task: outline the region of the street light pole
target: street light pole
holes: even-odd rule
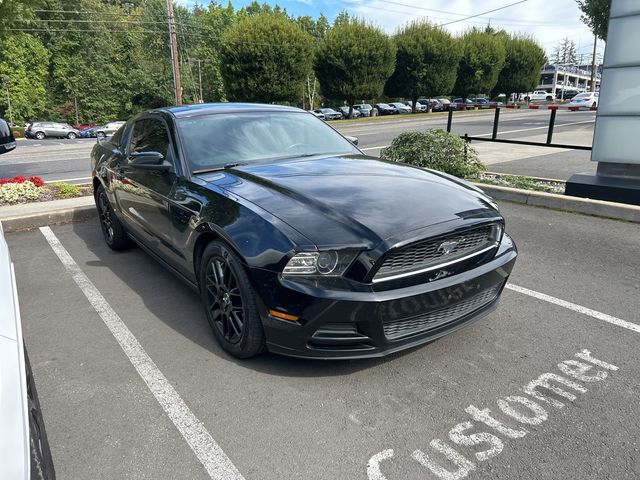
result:
[[[200,103],[204,103],[203,96],[202,84],[201,65],[203,63],[205,64],[210,63],[210,60],[208,59],[192,58],[188,58],[188,62],[190,66],[191,65],[195,63],[197,63],[198,68],[199,88],[199,101]]]

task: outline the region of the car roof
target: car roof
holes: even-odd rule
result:
[[[219,113],[258,112],[265,111],[277,111],[304,112],[300,109],[295,107],[265,104],[241,103],[216,103],[176,106],[156,109],[151,112],[167,112],[177,117],[186,117],[195,115],[199,115]]]

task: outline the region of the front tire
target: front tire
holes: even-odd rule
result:
[[[216,338],[223,349],[233,356],[243,359],[252,357],[265,350],[265,341],[264,332],[256,301],[255,292],[242,265],[240,258],[225,244],[219,241],[213,241],[206,248],[203,253],[199,275],[199,281],[202,300],[204,304],[208,321]]]
[[[39,140],[43,140],[45,137],[45,136],[44,132],[36,132],[35,137],[35,138]]]
[[[76,139],[77,137],[77,135],[75,133],[71,132],[67,135],[68,140],[69,139]]]
[[[96,136],[101,139],[107,138],[106,137],[106,133],[104,132],[97,132]]]
[[[117,251],[126,249],[131,245],[130,241],[123,226],[117,217],[109,201],[103,186],[101,185],[96,189],[95,196],[95,201],[99,216],[101,229],[106,243],[111,249]]]
[[[597,103],[595,102],[593,102],[591,106],[591,108],[597,108]]]

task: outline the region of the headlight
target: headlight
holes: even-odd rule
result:
[[[343,274],[355,258],[357,252],[349,251],[337,251],[329,250],[320,252],[303,252],[295,254],[288,262],[283,271],[283,275],[318,275],[339,276]]]

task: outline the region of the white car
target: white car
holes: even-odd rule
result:
[[[42,480],[55,480],[55,472],[31,369],[22,338],[21,320],[13,266],[0,222],[0,479],[23,480],[35,479]]]
[[[584,92],[586,93],[581,93],[573,97],[570,101],[568,105],[569,107],[597,108],[599,96],[599,92]]]
[[[525,94],[523,98],[526,101],[551,101],[555,98],[552,94],[543,90],[537,90],[533,92]]]
[[[399,102],[393,102],[395,103],[390,103],[390,104],[398,109],[399,113],[403,114],[408,113],[412,113],[412,108],[403,103]]]
[[[95,133],[98,138],[105,138],[112,135],[126,123],[125,121],[113,121],[115,122],[110,122],[104,125],[95,128]]]

